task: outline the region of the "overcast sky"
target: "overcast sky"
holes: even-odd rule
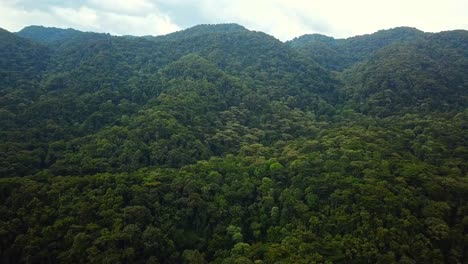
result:
[[[288,40],[306,33],[319,33],[337,37],[346,37],[374,32],[380,29],[386,29],[399,26],[407,26],[416,27],[424,31],[435,32],[454,29],[468,29],[468,0],[0,0],[0,27],[15,32],[28,25],[40,25],[64,28],[73,28],[86,31],[104,32],[119,35],[162,35],[199,24],[226,23],[238,23],[252,30],[263,31],[282,40]]]

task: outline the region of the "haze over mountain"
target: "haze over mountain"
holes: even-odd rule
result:
[[[286,42],[236,24],[198,25],[198,26],[162,36],[122,36],[65,29],[29,26],[16,33],[0,30],[0,259],[2,263],[372,263],[464,263],[467,259],[466,237],[468,209],[467,147],[468,101],[468,32],[464,30],[427,33],[414,28],[402,27],[344,39],[315,34],[299,36]]]

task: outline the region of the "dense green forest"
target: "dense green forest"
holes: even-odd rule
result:
[[[411,28],[397,28],[345,39],[337,39],[321,35],[305,35],[284,43],[262,32],[250,31],[237,24],[198,25],[166,36],[116,36],[74,30],[31,26],[15,33],[0,29],[0,263],[247,263],[468,263],[468,32],[463,30],[427,33]]]

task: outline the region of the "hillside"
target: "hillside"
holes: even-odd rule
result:
[[[287,42],[290,46],[297,49],[306,56],[312,58],[324,67],[333,70],[340,71],[366,59],[373,53],[386,46],[395,43],[415,40],[424,36],[424,32],[418,30],[414,28],[404,27],[400,27],[386,30],[381,30],[372,34],[357,36],[344,39],[336,39],[318,34],[304,35]]]
[[[468,32],[462,30],[434,33],[403,27],[345,39],[337,39],[321,35],[305,35],[284,43],[264,33],[252,31],[236,24],[198,26],[163,36],[123,37],[74,30],[29,26],[17,33],[0,30],[0,219],[0,262],[8,263],[464,263],[468,259],[466,241],[468,206],[468,146],[466,137],[468,117]]]
[[[70,29],[51,28],[40,26],[29,26],[24,28],[20,31],[15,34],[21,37],[32,40],[39,43],[48,44],[82,36],[86,35],[87,33],[76,30],[70,28]]]
[[[0,28],[0,55],[2,59],[0,61],[0,91],[3,93],[12,86],[17,85],[27,85],[26,82],[31,81],[37,81],[46,66],[49,56],[49,51],[46,47],[41,45],[16,36],[16,35]]]
[[[395,114],[441,111],[463,111],[466,107],[468,101],[467,94],[468,75],[466,73],[468,62],[466,54],[466,44],[461,43],[468,43],[468,32],[454,32],[451,38],[460,40],[454,45],[447,40],[442,43],[438,40],[438,36],[430,36],[424,39],[407,43],[400,43],[387,46],[374,54],[361,64],[354,66],[343,73],[346,94],[351,97],[349,101],[357,109],[366,113],[384,116]]]

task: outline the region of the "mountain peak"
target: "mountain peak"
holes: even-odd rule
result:
[[[11,33],[5,29],[4,29],[0,27],[0,33]]]
[[[202,24],[198,25],[182,30],[165,35],[155,37],[156,39],[171,40],[177,40],[197,36],[209,34],[218,34],[238,32],[245,32],[249,30],[239,24],[231,23],[226,23],[224,24]]]
[[[47,27],[35,25],[31,25],[24,28],[15,34],[21,37],[36,41],[42,43],[50,43],[67,39],[82,35],[87,33],[75,29],[69,28],[66,29],[53,27]]]
[[[309,43],[317,42],[321,42],[331,44],[337,41],[336,40],[336,39],[332,37],[326,35],[314,33],[315,34],[308,34],[302,35],[291,40],[286,43],[288,43],[293,47],[297,48],[305,45]]]
[[[419,36],[424,35],[424,32],[414,27],[400,26],[401,27],[397,27],[388,29],[383,29],[371,34],[367,34],[355,36],[353,37],[347,38],[347,40],[367,37],[380,38],[386,37],[387,38],[410,38]]]
[[[419,34],[424,32],[414,27],[404,26],[398,26],[400,27],[396,27],[387,29],[383,29],[376,32],[407,32]]]
[[[48,27],[40,25],[30,25],[25,27],[17,33],[24,32],[39,30],[48,31],[70,31],[81,32],[75,29],[71,28],[64,29],[66,28]]]
[[[247,30],[246,28],[238,24],[234,23],[222,23],[220,24],[203,24],[197,25],[187,29],[185,30],[193,30],[198,29],[196,30],[202,29],[207,30],[224,32],[231,31],[240,31]]]

